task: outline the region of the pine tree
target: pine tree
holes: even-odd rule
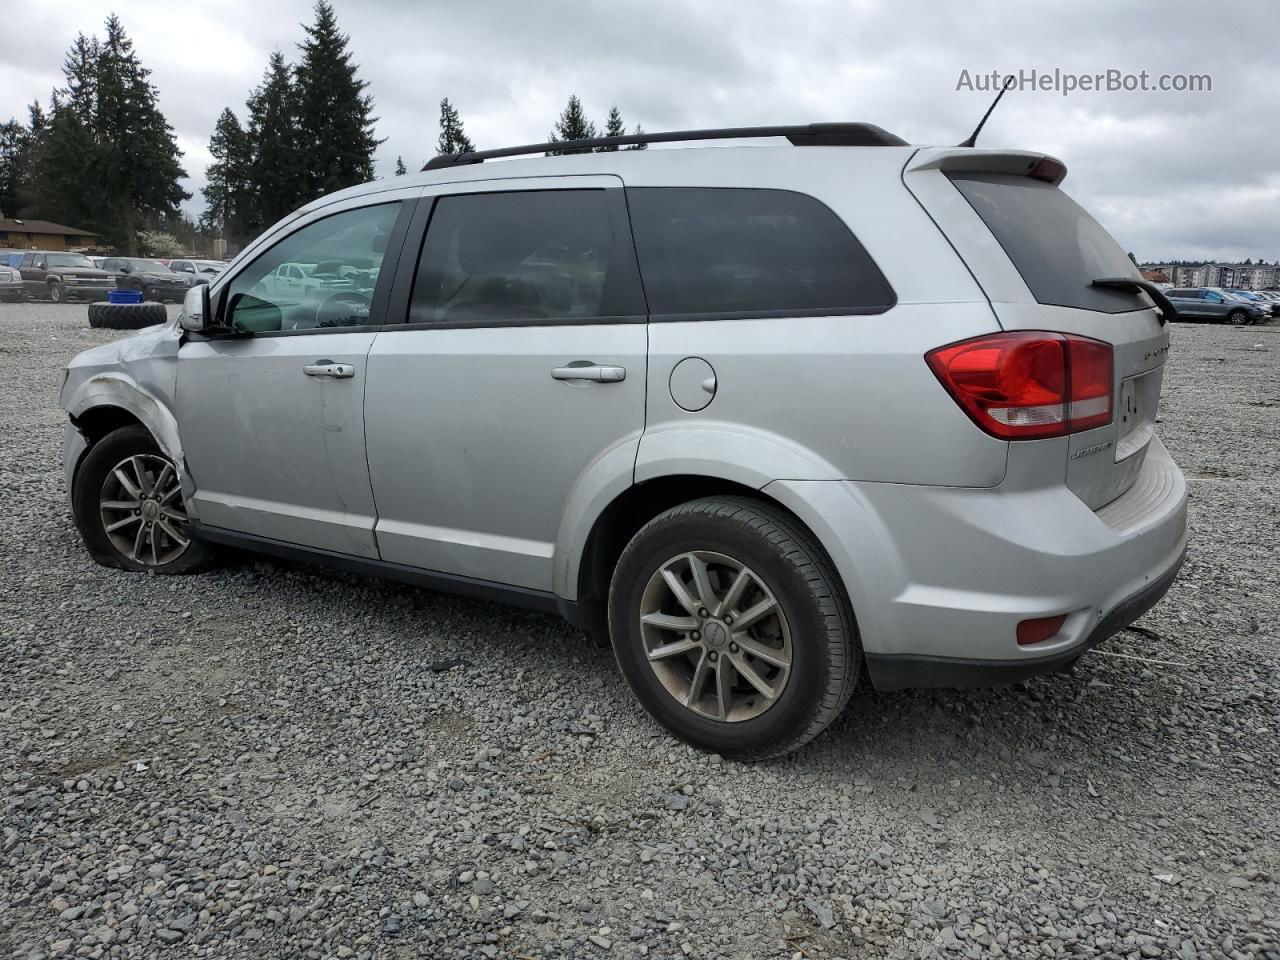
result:
[[[440,102],[440,133],[437,146],[438,154],[449,155],[476,151],[475,146],[465,132],[457,110],[451,104],[447,97]]]
[[[627,150],[643,150],[647,149],[647,143],[638,143],[626,147]],[[637,125],[634,132],[635,136],[640,136],[644,134],[643,126]]]
[[[98,153],[92,130],[82,122],[76,110],[69,104],[60,102],[52,111],[47,130],[31,156],[30,202],[42,218],[64,223],[110,230],[110,208],[105,206],[100,187],[91,176],[86,176],[86,164],[91,163]]]
[[[80,32],[64,59],[63,69],[66,85],[63,91],[66,100],[82,124],[92,128],[97,109],[98,91],[98,71],[102,53],[100,44],[96,37],[87,37]]]
[[[349,37],[339,31],[333,6],[326,0],[318,0],[315,6],[315,23],[303,27],[307,37],[299,47],[303,57],[295,70],[300,138],[301,183],[305,201],[373,178],[373,153],[380,142],[374,135],[373,99],[364,92],[368,83],[359,78],[348,47]]]
[[[95,171],[101,212],[96,224],[115,240],[121,232],[131,256],[137,252],[137,230],[145,217],[167,212],[176,214],[179,204],[190,197],[178,183],[186,175],[177,159],[181,154],[171,128],[157,107],[157,92],[149,80],[150,71],[142,66],[118,17],[113,14],[106,21],[106,38],[100,43],[96,81],[96,107],[90,132],[95,145],[88,165]]]
[[[597,134],[594,124],[586,118],[579,98],[575,95],[571,95],[565,108],[556,124],[555,128],[548,138],[550,142],[562,142],[595,138]],[[547,155],[561,155],[588,152],[590,148],[578,148],[576,149],[555,149],[548,151]]]
[[[407,172],[407,168],[402,157],[398,155],[396,159],[395,176],[404,176]]]
[[[12,118],[7,122],[0,125],[0,217],[14,217],[20,215],[20,204],[19,199],[25,158],[29,141],[29,133],[26,127],[18,120]]]
[[[201,219],[203,227],[230,240],[238,242],[248,239],[254,214],[254,198],[252,188],[252,153],[249,137],[232,110],[226,107],[217,121],[208,149],[215,161],[208,166],[206,173],[208,182],[203,191],[208,206]]]
[[[619,110],[615,104],[611,108],[607,118],[604,136],[609,137],[616,137],[625,135],[625,125]],[[614,152],[619,149],[615,144],[596,148],[598,152]]]
[[[274,223],[296,208],[305,197],[300,166],[297,100],[291,71],[280,51],[274,51],[271,56],[262,83],[255,89],[247,102],[250,181],[255,191],[249,207],[245,227],[247,236],[252,236]]]

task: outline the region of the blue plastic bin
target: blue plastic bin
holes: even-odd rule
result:
[[[143,302],[143,295],[141,291],[120,289],[117,289],[108,291],[108,302],[114,304],[139,304]]]

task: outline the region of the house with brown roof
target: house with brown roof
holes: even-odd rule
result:
[[[53,251],[68,250],[93,246],[97,241],[97,235],[91,231],[41,220],[35,220],[0,217],[0,248],[49,250]]]

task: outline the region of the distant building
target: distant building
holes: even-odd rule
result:
[[[1168,281],[1177,287],[1220,287],[1259,290],[1280,288],[1280,265],[1261,263],[1254,264],[1230,263],[1207,263],[1186,265],[1164,264],[1143,264],[1143,273],[1161,272],[1168,277]]]
[[[1162,270],[1158,268],[1145,269],[1141,270],[1144,279],[1150,282],[1157,283],[1170,283],[1169,276]]]
[[[40,220],[27,220],[12,218],[0,218],[0,247],[16,249],[67,250],[94,246],[98,236],[90,231]]]

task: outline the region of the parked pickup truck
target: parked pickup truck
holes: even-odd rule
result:
[[[87,256],[78,253],[33,251],[24,254],[19,267],[25,289],[29,296],[47,298],[56,303],[71,299],[104,300],[109,292],[116,284],[108,273],[94,266]]]

